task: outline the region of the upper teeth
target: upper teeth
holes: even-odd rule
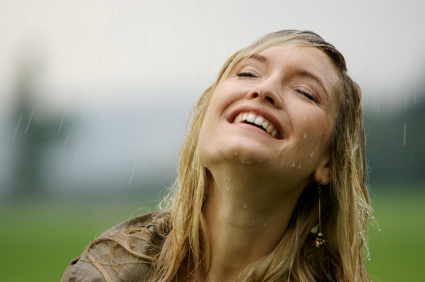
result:
[[[263,127],[265,131],[274,137],[276,137],[277,133],[277,130],[273,124],[261,115],[250,112],[243,112],[239,114],[238,114],[234,120],[234,123],[241,123],[245,121],[258,125]]]

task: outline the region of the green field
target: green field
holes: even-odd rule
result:
[[[71,198],[63,199],[53,198],[49,200],[27,201],[2,203],[0,207],[0,220],[1,224],[0,241],[0,281],[4,282],[35,281],[60,281],[63,271],[72,259],[80,255],[88,243],[105,230],[126,219],[155,209],[157,196],[151,193],[145,200],[135,200],[139,197],[127,197],[112,196],[96,200],[84,197],[84,200]],[[375,216],[380,228],[373,222],[369,230],[371,261],[365,259],[365,265],[373,281],[393,282],[406,281],[425,281],[425,191],[419,187],[406,189],[390,187],[387,191],[384,187],[379,187],[372,196]]]

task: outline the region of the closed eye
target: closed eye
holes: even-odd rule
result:
[[[237,76],[242,77],[255,77],[255,76],[252,72],[246,71],[242,71],[238,73],[237,72]]]
[[[294,90],[298,93],[299,93],[311,100],[315,102],[316,102],[316,97],[308,92],[301,88],[295,88]]]

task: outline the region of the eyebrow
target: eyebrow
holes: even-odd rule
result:
[[[261,55],[258,54],[254,54],[247,58],[248,59],[254,59],[258,61],[263,63],[267,62],[267,58]]]

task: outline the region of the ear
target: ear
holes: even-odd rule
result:
[[[326,185],[330,183],[330,166],[329,161],[330,157],[328,152],[322,159],[319,165],[314,172],[314,180],[322,185]]]

